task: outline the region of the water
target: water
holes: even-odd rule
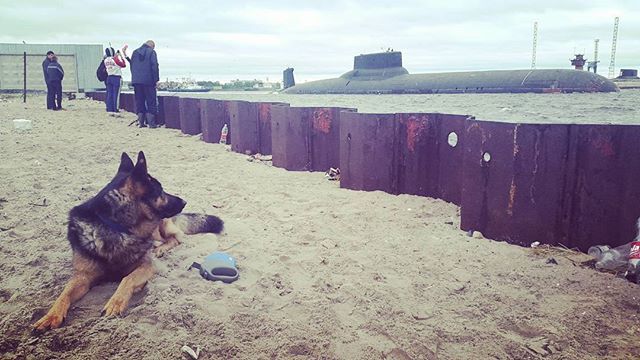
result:
[[[620,124],[640,124],[640,89],[631,89],[613,93],[532,94],[446,94],[412,95],[300,95],[258,92],[163,93],[164,95],[173,94],[188,97],[211,98],[227,100],[243,100],[257,102],[284,102],[296,106],[325,106],[357,108],[359,112],[368,113],[433,112],[474,115],[477,119],[486,120],[531,123]]]

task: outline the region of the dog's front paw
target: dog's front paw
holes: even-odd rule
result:
[[[49,329],[54,329],[60,327],[60,326],[64,320],[64,315],[59,313],[50,311],[33,325],[33,332],[43,332]]]
[[[119,296],[115,295],[111,297],[111,298],[105,306],[102,312],[102,316],[122,316],[127,308],[129,299]]]
[[[159,258],[164,256],[170,249],[163,245],[159,245],[161,246],[156,247],[153,251],[156,256],[157,257]]]

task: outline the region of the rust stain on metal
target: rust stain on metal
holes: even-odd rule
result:
[[[330,133],[332,120],[331,121],[331,116],[330,109],[318,109],[313,112],[313,128],[321,132],[326,134]]]
[[[407,147],[410,152],[415,152],[415,145],[418,138],[423,134],[426,124],[428,117],[424,116],[419,118],[415,116],[410,116],[407,120],[406,126],[407,130]]]
[[[591,143],[594,147],[600,151],[604,156],[610,157],[615,156],[615,151],[613,147],[613,145],[610,138],[602,135],[599,135],[599,136],[592,140]]]
[[[271,109],[271,103],[258,103],[259,119],[262,122],[270,122],[271,120],[271,113],[270,115]]]
[[[468,128],[466,132],[470,134],[477,130],[480,134],[481,139],[480,140],[482,146],[474,150],[479,151],[479,155],[476,159],[479,165],[484,166],[483,156],[482,156],[484,152],[483,149],[486,143],[491,139],[491,135],[487,133],[486,129],[477,122],[472,122]]]
[[[529,189],[530,202],[535,205],[536,204],[535,195],[535,181],[538,171],[541,152],[540,146],[541,138],[541,134],[537,132],[534,145],[534,159],[532,173],[531,175],[533,180]]]
[[[515,127],[514,131],[513,142],[513,154],[514,158],[515,158],[520,150],[520,149],[517,138],[518,136],[518,131],[520,124],[517,124]]]
[[[512,178],[512,179],[509,192],[509,199],[508,204],[507,213],[509,216],[513,216],[513,209],[515,200],[516,190],[515,178]]]
[[[483,127],[478,124],[479,123],[473,122],[475,123],[472,123],[468,130],[469,133],[472,130],[479,130],[481,134],[482,139],[482,143],[486,143],[489,138],[490,140],[491,136],[491,135],[487,133]]]

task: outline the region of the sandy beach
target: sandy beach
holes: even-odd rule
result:
[[[188,359],[179,351],[184,344],[202,348],[201,359],[640,359],[640,287],[612,274],[598,272],[583,263],[590,257],[563,250],[524,248],[468,235],[459,229],[459,207],[439,200],[413,196],[345,190],[319,173],[289,172],[229,151],[224,145],[203,143],[198,136],[185,136],[177,130],[128,127],[136,116],[125,112],[120,119],[107,116],[103,103],[83,99],[63,102],[66,111],[46,111],[43,96],[31,96],[24,105],[21,98],[3,96],[0,105],[0,359]],[[31,325],[47,311],[71,275],[71,250],[66,239],[67,212],[94,195],[115,175],[121,151],[133,156],[143,149],[152,175],[161,181],[165,189],[188,201],[185,211],[217,215],[226,222],[223,236],[208,234],[190,236],[186,242],[155,262],[159,272],[133,300],[125,318],[100,317],[100,312],[118,284],[99,285],[72,307],[62,327],[39,336],[31,335]],[[233,284],[205,281],[187,266],[214,251],[226,251],[237,259],[241,278]],[[34,129],[22,132],[13,129],[13,118],[31,119]]]

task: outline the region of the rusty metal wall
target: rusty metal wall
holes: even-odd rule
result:
[[[156,121],[158,125],[165,125],[164,106],[164,100],[165,96],[159,96],[157,97],[158,107],[158,112],[156,117]],[[135,98],[134,100],[134,105],[135,103]],[[135,104],[134,107],[135,109]]]
[[[272,154],[271,108],[276,105],[286,105],[282,103],[261,102],[257,103],[244,101],[230,101],[228,107],[230,120],[230,127],[234,129],[233,136],[231,140],[233,151],[238,153],[251,154],[261,153],[262,154]]]
[[[272,137],[271,118],[272,120],[271,110],[273,106],[287,105],[283,103],[263,103],[257,103],[258,111],[258,152],[262,154],[272,154]]]
[[[310,108],[308,111],[308,122],[309,126],[310,146],[311,171],[326,171],[330,168],[336,168],[340,166],[340,126],[342,114],[349,112],[356,112],[356,109],[327,107],[321,107],[319,108]]]
[[[129,112],[136,113],[135,98],[134,94],[132,93],[122,93],[121,92],[119,102],[120,100],[120,109],[124,110]]]
[[[438,127],[439,123],[438,114],[416,113],[398,113],[395,118],[394,138],[397,138],[396,148],[391,149],[394,153],[393,157],[397,159],[396,170],[397,193],[434,197],[438,197],[437,185],[438,181],[437,170],[440,160],[438,142],[439,131]]]
[[[200,109],[200,99],[190,98],[179,98],[180,123],[180,127],[181,131],[185,134],[192,135],[200,134],[202,132],[201,128]]]
[[[289,105],[273,106],[271,113],[272,125],[272,156],[273,166],[295,171],[307,170],[309,165],[308,151],[308,147],[307,143],[308,139],[308,128],[299,117],[301,108],[291,111]]]
[[[223,125],[228,124],[233,151],[272,154],[274,166],[292,170],[326,171],[330,167],[341,167],[341,187],[356,190],[381,190],[393,194],[411,194],[442,199],[461,206],[461,230],[480,230],[485,237],[527,246],[536,241],[549,244],[560,244],[585,250],[596,244],[618,245],[631,241],[637,231],[635,223],[640,214],[640,187],[636,184],[640,176],[640,126],[620,125],[519,124],[476,120],[466,115],[427,113],[363,114],[340,108],[291,107],[287,104],[261,103],[207,99],[201,100],[162,96],[158,99],[168,127],[181,128],[187,133],[198,133],[201,127],[205,142],[218,142]],[[105,101],[104,91],[86,94],[99,101]],[[122,105],[125,110],[131,106],[128,94],[123,94]],[[193,119],[198,119],[198,128],[193,123]]]
[[[537,125],[500,123],[476,120],[467,122],[465,137],[464,173],[462,191],[461,218],[461,229],[466,230],[479,230],[487,237],[525,245],[538,241],[545,243],[567,243],[567,235],[562,223],[567,214],[563,205],[566,188],[565,177],[572,169],[568,165],[568,142],[570,131],[570,125]]]
[[[222,128],[226,123],[230,128],[230,118],[228,109],[230,101],[225,101],[213,99],[202,99],[200,104],[201,110],[201,125],[203,137],[203,140],[208,143],[219,143]],[[227,141],[230,141],[230,137],[227,135]]]
[[[438,114],[438,155],[440,159],[437,170],[438,174],[438,180],[436,184],[437,194],[437,198],[460,205],[462,196],[462,184],[464,171],[463,162],[465,143],[465,126],[467,119],[473,118],[467,115],[443,114]]]
[[[636,221],[640,215],[640,187],[637,182],[640,177],[640,126],[616,125],[571,125],[570,160],[574,169],[571,173],[567,183],[574,186],[567,189],[573,196],[570,205],[570,224],[568,228],[569,244],[585,250],[591,245],[602,244],[620,245],[632,241],[637,232]]]
[[[352,112],[346,112],[341,115],[340,132],[340,163],[341,176],[340,187],[355,190],[381,190],[393,194],[398,194],[396,149],[398,141],[396,135],[396,119],[395,114],[367,114]]]
[[[228,111],[230,119],[229,127],[234,129],[232,135],[227,137],[231,140],[231,149],[235,152],[246,154],[254,154],[259,152],[258,119],[258,114],[257,103],[245,101],[229,101]]]
[[[342,111],[349,112],[355,111],[354,109],[314,107],[293,107],[277,105],[271,108],[271,129],[273,160],[274,166],[296,171],[325,171],[332,167],[338,167],[340,163],[340,117]]]
[[[176,96],[165,96],[164,98],[163,107],[165,120],[165,124],[166,128],[176,129],[180,129],[180,122],[181,124],[180,115],[180,109],[179,102],[180,98]]]
[[[375,114],[343,115],[341,125],[347,127],[341,134],[340,146],[342,153],[340,163],[343,187],[361,190],[372,189],[381,190],[395,194],[400,193],[433,197],[460,204],[461,194],[463,147],[464,142],[463,133],[466,115],[454,115],[431,113],[400,113],[396,114]],[[457,142],[452,146],[447,141],[451,133],[456,133]],[[384,157],[384,167],[378,167],[378,161]],[[372,151],[376,154],[375,161],[371,161]],[[371,129],[377,125],[379,129]],[[353,170],[354,165],[358,170]]]
[[[98,101],[102,101],[102,102],[106,101],[106,92],[102,91],[98,91],[94,92],[91,92],[91,96],[93,100]]]
[[[635,222],[640,214],[640,205],[635,199],[640,199],[640,190],[633,181],[640,176],[640,146],[636,145],[640,134],[640,126],[605,125],[515,124],[469,121],[466,128],[463,189],[461,212],[461,229],[466,230],[480,230],[486,237],[527,246],[536,241],[573,247],[586,251],[590,246],[598,244],[620,245],[633,239],[636,231]],[[489,162],[482,159],[485,152],[492,154]]]

